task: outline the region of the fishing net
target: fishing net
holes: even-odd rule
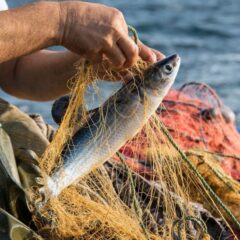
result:
[[[213,89],[206,85],[201,83],[192,82],[185,85],[179,90],[171,90],[157,110],[157,118],[162,121],[178,144],[185,150],[197,148],[209,153],[215,154],[222,158],[220,162],[225,172],[237,180],[240,180],[240,164],[239,160],[240,150],[240,136],[236,128],[232,113],[221,101]],[[134,140],[128,145],[123,148],[123,152],[132,158],[134,152],[140,153],[143,151],[135,151]],[[142,141],[141,145],[146,144],[146,139],[143,137],[144,131],[141,137]],[[138,141],[136,145],[140,145]]]
[[[236,128],[233,112],[221,102],[215,91],[205,84],[192,82],[185,85],[178,91],[171,91],[164,101],[164,105],[167,111],[161,113],[159,116],[161,120],[165,124],[172,135],[183,149],[187,150],[193,148],[197,148],[222,157],[221,164],[226,173],[230,175],[236,180],[240,180],[240,164],[239,160],[240,150],[240,136]]]
[[[40,234],[47,239],[212,239],[218,239],[228,232],[234,237],[233,227],[239,227],[240,213],[238,207],[240,203],[240,188],[239,183],[225,173],[230,174],[235,177],[238,149],[240,138],[234,127],[233,123],[225,119],[222,113],[222,104],[214,92],[208,86],[194,83],[185,86],[179,91],[171,91],[154,115],[145,125],[141,132],[126,144],[102,166],[94,167],[90,173],[75,184],[63,190],[59,196],[49,198],[41,208],[37,208],[35,203],[44,200],[37,194],[32,192],[34,218],[34,222]],[[43,175],[51,175],[53,170],[62,166],[61,154],[68,146],[73,135],[92,115],[86,111],[84,96],[87,86],[99,77],[98,71],[87,64],[81,64],[77,75],[69,84],[71,91],[71,98],[63,120],[53,140],[39,162]],[[139,62],[138,66],[129,70],[128,74],[142,76],[143,69],[147,67],[147,63]],[[119,75],[106,71],[106,78],[119,79]],[[106,128],[103,118],[99,135]],[[233,167],[226,167],[230,160]],[[169,136],[164,124],[172,135]],[[79,112],[80,107],[82,113],[79,119]],[[179,144],[180,148],[176,145],[175,141]],[[224,165],[225,172],[221,169]],[[95,86],[96,93],[99,91]]]

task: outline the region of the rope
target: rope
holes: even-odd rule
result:
[[[194,223],[198,225],[202,230],[203,235],[206,234],[207,234],[207,227],[204,221],[200,218],[191,216],[187,216],[187,217],[180,219],[178,219],[174,221],[172,229],[173,229],[173,234],[175,239],[178,240],[182,240],[181,233],[181,232],[183,228],[183,226],[182,228],[184,222],[189,221]],[[175,233],[174,229],[177,224],[177,232],[178,234]]]
[[[142,229],[147,239],[148,240],[150,239],[148,232],[144,224],[142,219],[142,215],[143,215],[141,207],[138,200],[136,196],[136,192],[135,187],[137,186],[135,186],[131,171],[128,167],[125,162],[125,156],[121,153],[119,151],[115,153],[119,158],[123,164],[127,173],[128,177],[130,181],[130,189],[132,190],[133,204],[134,209],[138,217],[139,222]]]
[[[139,38],[138,34],[136,30],[133,26],[129,25],[128,26],[129,33],[130,31],[132,33],[134,38],[134,42],[138,45]]]
[[[202,184],[203,186],[209,193],[213,198],[222,208],[240,230],[240,223],[238,220],[232,213],[228,208],[222,201],[203,177],[198,170],[188,158],[185,153],[181,150],[177,144],[170,135],[166,127],[160,121],[160,127],[162,131],[172,145],[177,151],[181,156],[184,161],[186,162],[189,167],[196,175]]]

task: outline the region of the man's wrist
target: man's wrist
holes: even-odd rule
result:
[[[66,23],[67,15],[67,11],[66,6],[67,8],[66,2],[59,2],[58,5],[59,16],[58,23],[58,35],[57,37],[58,45],[63,45],[63,40],[66,30]]]
[[[63,26],[61,14],[61,9],[60,5],[62,5],[58,2],[48,2],[42,1],[44,2],[35,3],[40,10],[41,11],[43,11],[46,18],[45,26],[42,27],[47,27],[46,29],[47,33],[48,43],[49,46],[55,45],[59,45],[61,38],[63,30],[62,27]]]
[[[59,12],[59,18],[58,29],[59,27],[58,34],[58,45],[60,45],[64,46],[65,42],[72,33],[72,31],[71,33],[72,27],[75,23],[76,19],[76,15],[78,15],[78,23],[80,22],[79,17],[84,16],[84,12],[86,11],[86,6],[87,6],[92,3],[77,1],[62,1],[58,2]]]

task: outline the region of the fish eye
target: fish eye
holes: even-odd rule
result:
[[[170,74],[172,71],[173,70],[173,66],[171,64],[167,64],[165,65],[164,66],[164,72],[168,74]]]

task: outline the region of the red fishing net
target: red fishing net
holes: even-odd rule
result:
[[[192,82],[185,85],[179,90],[172,90],[164,100],[162,106],[160,106],[157,112],[158,116],[168,129],[175,141],[185,150],[194,149],[198,148],[204,150],[217,153],[221,158],[221,164],[226,173],[230,175],[237,180],[240,180],[240,158],[238,157],[240,154],[240,134],[237,132],[234,120],[234,115],[232,111],[222,104],[220,99],[215,92],[215,91],[205,84]],[[143,171],[142,166],[136,163],[136,158],[141,161],[146,158],[143,153],[147,143],[144,138],[144,132],[142,132],[140,138],[138,137],[131,142],[125,145],[121,150],[125,156],[132,158],[128,160],[128,165],[135,170],[139,167],[139,171]],[[138,144],[140,140],[142,144]]]

